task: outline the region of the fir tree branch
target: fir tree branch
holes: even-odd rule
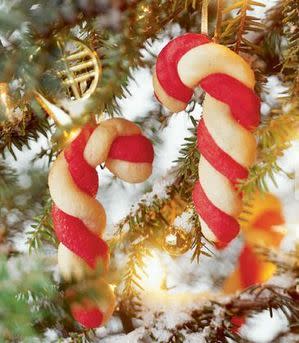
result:
[[[117,27],[103,27],[101,18],[97,15],[110,9],[112,5],[104,1],[97,3],[93,1],[82,2],[78,1],[71,3],[67,1],[59,2],[59,6],[54,3],[41,0],[37,3],[30,0],[21,2],[17,1],[11,6],[7,1],[7,6],[10,7],[9,22],[7,12],[3,12],[4,20],[0,24],[0,32],[7,41],[8,47],[0,49],[0,79],[10,81],[17,80],[20,87],[14,92],[20,96],[16,101],[24,102],[28,105],[32,100],[34,90],[39,90],[51,98],[57,99],[63,92],[55,70],[57,62],[61,56],[56,43],[58,34],[66,40],[74,37],[74,27],[78,33],[76,37],[82,37],[86,44],[99,53],[103,67],[102,79],[84,111],[84,115],[76,125],[82,126],[95,113],[101,114],[104,110],[111,116],[121,113],[117,100],[129,94],[128,89],[128,83],[132,76],[132,72],[135,68],[146,66],[142,51],[148,47],[147,38],[154,40],[162,28],[175,18],[186,12],[186,6],[191,6],[191,1],[183,0],[173,1],[170,7],[166,2],[144,0],[132,3],[124,1],[121,6],[122,15]],[[39,132],[44,133],[48,125],[45,121],[37,119],[21,106],[22,117],[18,123],[3,122],[0,127],[0,151],[2,155],[6,147],[14,155],[13,146],[21,149],[23,145],[27,145],[29,140],[37,138]],[[28,23],[27,30],[21,30],[24,22]],[[13,39],[13,32],[18,32],[18,39]],[[35,104],[34,113],[40,111]],[[41,15],[47,10],[47,16]],[[87,23],[86,18],[92,18]]]
[[[298,5],[295,1],[289,0],[282,0],[283,8],[282,15],[283,13],[284,34],[287,40],[287,47],[284,53],[284,59],[281,71],[284,81],[289,87],[289,91],[288,100],[294,98],[298,99],[299,93],[299,14]]]
[[[283,155],[285,150],[290,147],[293,139],[295,139],[298,131],[299,124],[298,107],[293,107],[291,104],[286,113],[282,114],[281,115],[282,109],[274,109],[272,113],[256,131],[255,133],[259,143],[259,156],[258,161],[254,166],[250,168],[248,178],[240,182],[239,189],[244,195],[248,199],[257,189],[261,191],[268,191],[267,179],[270,178],[274,185],[276,185],[275,174],[284,171],[277,162],[277,159]]]
[[[254,51],[258,51],[261,49],[259,47],[248,40],[245,37],[248,32],[263,32],[264,26],[259,19],[248,14],[255,6],[264,6],[264,4],[253,0],[243,0],[241,1],[235,0],[232,5],[229,5],[223,9],[223,14],[229,14],[233,11],[237,10],[237,14],[223,21],[223,26],[222,33],[220,37],[220,42],[234,50],[236,53],[243,52]]]
[[[11,197],[15,189],[18,178],[15,170],[9,166],[4,163],[5,162],[0,160],[0,201],[1,207],[2,207],[6,199]]]
[[[17,178],[15,182],[8,185],[9,189],[8,192],[4,192],[3,197],[1,200],[1,225],[5,228],[9,228],[8,233],[10,238],[20,230],[24,231],[24,223],[29,220],[31,220],[34,215],[40,211],[41,205],[41,197],[43,197],[46,190],[47,171],[39,169],[33,168],[30,170],[22,170],[22,175],[26,176],[30,183],[30,187],[19,182],[19,175],[15,174]],[[11,214],[14,216],[14,220],[13,225],[9,224]]]
[[[136,316],[140,310],[142,305],[139,291],[144,289],[143,288],[140,282],[141,278],[140,273],[145,273],[145,266],[144,257],[151,256],[151,252],[142,239],[141,240],[133,244],[128,256],[128,261],[126,265],[126,271],[123,277],[121,297],[121,303],[122,311],[128,315],[132,316]]]
[[[21,151],[24,146],[29,147],[29,142],[38,140],[39,134],[41,134],[47,137],[47,133],[49,129],[49,125],[48,121],[37,116],[29,111],[25,111],[20,119],[16,118],[12,121],[0,122],[0,152],[3,157],[5,156],[6,148],[16,160],[16,156],[14,152],[14,148],[15,148]]]
[[[217,7],[216,18],[216,22],[214,34],[213,41],[216,43],[218,43],[219,40],[221,35],[222,19],[223,13],[223,0],[217,0]]]
[[[37,338],[38,334],[33,324],[48,317],[44,309],[34,310],[31,303],[25,295],[26,294],[30,295],[30,299],[46,297],[51,300],[55,295],[55,289],[53,284],[48,275],[44,272],[39,263],[34,263],[29,267],[25,263],[23,257],[13,261],[13,267],[10,260],[10,266],[5,258],[1,257],[0,262],[0,312],[1,324],[0,341],[4,342]],[[14,273],[9,269],[14,268]]]
[[[45,243],[53,245],[56,247],[58,246],[58,242],[53,229],[52,217],[51,216],[51,211],[53,203],[50,197],[46,202],[43,209],[43,213],[33,218],[35,224],[31,224],[31,230],[26,233],[27,237],[27,243],[29,247],[29,253],[40,248]]]
[[[230,338],[239,343],[249,342],[233,330],[232,318],[237,317],[246,317],[267,310],[272,318],[274,309],[280,309],[288,321],[291,329],[293,325],[296,325],[299,317],[298,294],[293,286],[283,288],[273,285],[263,285],[259,286],[254,286],[246,290],[239,296],[233,296],[230,300],[221,302],[217,301],[212,301],[198,309],[194,310],[191,314],[191,319],[177,326],[172,330],[173,334],[170,337],[167,342],[183,342],[186,334],[194,332],[198,333],[203,332],[205,328],[209,328],[204,336],[205,341],[210,343],[217,342],[230,342]]]

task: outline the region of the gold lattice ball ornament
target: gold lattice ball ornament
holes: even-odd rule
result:
[[[91,49],[81,41],[73,39],[66,41],[59,39],[56,41],[61,52],[61,58],[57,64],[57,69],[56,73],[62,82],[64,93],[62,97],[49,101],[46,95],[36,92],[36,98],[41,106],[56,123],[59,126],[68,126],[72,124],[72,118],[76,118],[80,117],[84,108],[84,101],[93,94],[97,87],[102,74],[102,70],[101,63],[96,52]]]
[[[90,48],[80,40],[71,39],[66,41],[58,40],[58,45],[61,51],[62,57],[59,64],[60,66],[60,70],[58,70],[58,75],[61,79],[68,99],[73,100],[85,99],[92,95],[96,89],[102,73],[101,63],[96,52]]]
[[[171,225],[165,230],[165,231],[163,239],[163,247],[166,252],[173,256],[179,256],[185,253],[191,248],[192,244],[192,238],[191,233],[186,231],[184,228]]]

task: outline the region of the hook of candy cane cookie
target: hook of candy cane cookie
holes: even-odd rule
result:
[[[209,239],[221,245],[229,243],[239,232],[239,224],[237,220],[241,210],[241,199],[235,187],[238,180],[246,178],[248,174],[248,168],[254,163],[256,156],[256,141],[251,131],[259,124],[260,102],[253,89],[255,82],[254,73],[246,62],[238,55],[226,47],[212,42],[205,35],[189,33],[174,39],[163,48],[157,59],[153,81],[156,96],[160,102],[170,110],[176,112],[185,109],[193,94],[195,87],[200,86],[206,93],[203,105],[203,116],[198,126],[197,133],[197,145],[201,155],[199,166],[199,180],[196,184],[193,193],[193,199],[195,207],[199,215],[204,235]]]
[[[148,178],[152,173],[153,147],[149,140],[143,136],[141,130],[134,124],[124,119],[119,118],[107,120],[103,122],[95,129],[87,143],[84,153],[85,158],[88,160],[90,165],[94,167],[104,162],[106,167],[115,175],[121,179],[130,183],[137,183],[142,182]]]
[[[53,164],[49,174],[49,190],[54,203],[52,213],[55,233],[60,242],[58,250],[58,263],[61,274],[67,280],[74,278],[78,281],[98,274],[99,270],[107,271],[109,263],[109,249],[105,241],[101,238],[106,224],[106,215],[103,207],[95,198],[98,187],[98,177],[95,167],[101,163],[105,162],[111,172],[120,178],[131,183],[144,182],[151,174],[154,154],[151,142],[143,136],[141,130],[134,124],[127,120],[120,118],[106,120],[96,127],[88,125],[84,127],[74,141],[61,153]],[[88,321],[87,317],[95,316],[95,306],[89,306],[90,310],[79,311],[81,307],[76,303],[74,317],[83,325],[88,322],[88,328],[93,322],[94,328],[102,323],[100,314],[97,315],[97,326],[92,320]],[[98,308],[104,318],[105,314]]]

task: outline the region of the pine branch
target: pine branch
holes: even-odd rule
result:
[[[110,243],[110,248],[118,247],[116,248],[124,247],[126,253],[130,255],[125,268],[126,272],[124,279],[125,285],[122,295],[122,299],[131,298],[136,299],[138,309],[138,298],[136,290],[142,286],[138,284],[139,273],[143,266],[142,261],[143,257],[150,254],[150,247],[162,248],[163,244],[163,235],[168,228],[173,222],[175,218],[188,208],[192,198],[191,193],[198,176],[197,168],[199,155],[196,145],[195,127],[197,123],[191,116],[194,126],[191,130],[192,136],[185,139],[186,143],[183,144],[178,162],[177,177],[172,184],[165,189],[165,196],[163,197],[153,194],[151,200],[141,200],[136,208],[118,224],[117,238],[113,239]],[[208,255],[204,250],[206,245],[202,242],[202,236],[198,217],[194,210],[190,220],[193,228],[192,232],[193,238],[192,250],[194,250],[192,260],[198,260],[201,253]]]
[[[270,178],[274,185],[276,185],[275,174],[284,172],[277,162],[277,159],[283,155],[285,150],[291,146],[291,141],[297,137],[299,123],[299,119],[298,115],[299,111],[298,92],[299,79],[298,76],[299,65],[298,34],[298,12],[294,3],[286,0],[282,5],[277,7],[275,14],[280,18],[283,14],[284,18],[282,24],[286,25],[286,29],[280,29],[281,35],[285,34],[287,38],[288,43],[281,67],[281,73],[284,83],[288,88],[288,92],[280,100],[280,109],[273,109],[268,118],[256,131],[256,136],[259,143],[259,161],[250,170],[248,179],[240,183],[240,189],[246,196],[250,196],[257,188],[261,191],[268,191],[267,178]],[[273,13],[274,12],[270,12],[270,17]],[[292,175],[286,174],[290,177]]]
[[[253,0],[243,0],[241,1],[237,0],[233,2],[233,4],[228,6],[223,9],[223,14],[231,14],[232,11],[237,11],[237,14],[223,21],[222,27],[222,32],[220,36],[220,42],[234,50],[236,53],[243,52],[260,52],[260,47],[251,42],[246,38],[246,34],[250,32],[261,32],[264,30],[264,26],[259,19],[248,14],[255,6],[264,6],[264,4]]]
[[[122,310],[128,315],[133,316],[137,316],[141,308],[141,301],[140,292],[143,288],[140,282],[141,278],[140,273],[146,273],[145,269],[145,265],[144,258],[151,255],[151,251],[142,240],[141,240],[136,243],[133,243],[133,245],[129,252],[128,261],[125,269],[127,270],[123,276],[123,280],[121,284],[122,288],[121,296]]]
[[[49,129],[49,124],[47,120],[40,118],[29,111],[25,111],[20,119],[16,118],[12,121],[0,122],[0,153],[4,158],[7,149],[16,160],[16,156],[14,152],[14,148],[15,148],[21,151],[24,145],[29,148],[29,141],[36,141],[39,137],[39,133],[47,137],[47,133]]]
[[[33,99],[33,91],[37,89],[55,99],[62,95],[61,84],[57,77],[55,67],[60,57],[60,53],[57,48],[56,34],[61,34],[64,39],[74,38],[74,31],[79,32],[77,36],[82,38],[86,44],[99,53],[103,67],[102,79],[96,91],[90,100],[82,118],[76,125],[82,125],[90,119],[90,114],[108,112],[110,116],[121,113],[117,100],[128,94],[128,83],[132,78],[132,72],[135,68],[146,66],[142,51],[148,47],[147,38],[154,40],[162,28],[175,18],[186,12],[186,7],[190,6],[191,1],[181,0],[173,1],[171,6],[164,2],[143,0],[138,2],[131,2],[123,1],[118,10],[122,12],[115,23],[115,15],[109,16],[118,6],[106,1],[95,2],[90,0],[83,3],[79,1],[60,1],[50,2],[41,0],[37,3],[31,0],[5,3],[10,10],[8,15],[5,10],[1,13],[0,28],[0,33],[6,39],[8,47],[0,49],[0,79],[10,81],[17,80],[18,88],[13,92],[17,95],[15,101],[23,104],[20,108],[22,114],[21,118],[12,123],[6,122],[0,124],[0,151],[3,155],[6,147],[15,158],[13,147],[21,149],[23,145],[27,146],[30,140],[36,140],[39,132],[45,134],[49,123],[36,117],[28,109]],[[36,115],[41,110],[34,104],[33,108]],[[27,22],[27,30],[22,30],[23,22]],[[101,20],[101,13],[105,15],[105,21]],[[103,21],[109,24],[103,26]]]
[[[1,208],[7,198],[12,196],[15,189],[18,178],[15,170],[4,163],[5,162],[0,160],[0,200]]]
[[[283,155],[286,149],[290,147],[292,141],[296,136],[299,125],[298,108],[291,106],[285,114],[281,114],[282,109],[274,109],[272,113],[256,131],[255,133],[259,143],[258,149],[259,153],[258,161],[254,166],[250,168],[248,178],[245,180],[240,182],[239,189],[248,199],[257,189],[263,192],[268,190],[268,177],[276,186],[275,174],[284,172],[282,168],[278,165],[277,159]],[[290,177],[292,175],[286,174]]]
[[[24,294],[30,294],[30,299],[34,299],[34,297],[53,299],[55,295],[55,289],[49,277],[45,272],[41,272],[42,269],[40,264],[35,262],[28,265],[28,261],[25,262],[23,257],[16,260],[10,261],[10,266],[6,259],[1,256],[0,263],[0,311],[1,325],[0,340],[4,342],[20,340],[37,338],[38,334],[33,324],[48,317],[48,314],[42,309],[34,310],[32,304]],[[15,269],[12,274],[10,268]]]
[[[19,175],[15,174],[17,178],[15,182],[8,185],[8,192],[5,192],[5,188],[0,190],[4,192],[0,195],[4,197],[1,200],[1,226],[7,229],[8,237],[10,239],[17,233],[24,230],[24,223],[32,219],[33,216],[41,210],[41,198],[43,197],[46,190],[47,176],[47,171],[30,167],[32,170],[22,170],[22,175],[27,177],[30,182],[30,186],[22,184],[19,180]],[[12,214],[14,218],[13,225],[11,223],[11,219]]]
[[[40,248],[45,243],[53,245],[56,247],[58,246],[58,242],[56,237],[54,233],[52,219],[51,215],[51,211],[53,203],[50,197],[46,202],[43,209],[43,213],[33,218],[35,223],[31,225],[31,230],[27,232],[27,239],[26,243],[28,244],[29,248],[29,253]]]
[[[192,201],[192,191],[195,183],[198,179],[198,166],[200,154],[197,148],[197,141],[196,130],[198,122],[191,116],[190,116],[193,126],[193,128],[189,130],[192,136],[184,138],[184,143],[181,148],[179,152],[179,157],[176,161],[178,168],[178,172],[177,174],[179,178],[181,178],[182,187],[181,191],[188,200]]]
[[[283,13],[284,34],[287,40],[287,47],[284,53],[284,59],[281,71],[284,81],[289,87],[288,99],[298,98],[299,94],[299,15],[298,4],[296,1],[288,0],[283,0]]]
[[[297,244],[294,251],[286,252],[272,250],[259,246],[256,249],[257,253],[263,257],[267,261],[272,263],[276,265],[277,269],[277,273],[280,274],[287,273],[285,274],[293,275],[296,280],[299,276],[299,244]]]
[[[264,61],[268,61],[265,64],[266,72],[273,74],[276,72],[280,72],[280,67],[282,55],[283,39],[283,28],[282,1],[278,1],[277,3],[266,12],[266,16],[264,20],[265,25],[265,29],[263,33],[259,35],[258,39],[256,40],[256,44],[261,45],[263,50],[262,57]]]
[[[249,342],[236,333],[234,333],[232,321],[232,317],[245,317],[267,310],[272,318],[274,309],[280,309],[289,322],[290,328],[298,323],[299,314],[298,297],[298,292],[296,292],[294,286],[289,287],[285,289],[274,285],[263,285],[261,286],[254,286],[244,291],[241,295],[232,297],[229,301],[220,302],[212,301],[208,304],[204,305],[200,308],[195,310],[191,313],[191,319],[183,323],[178,325],[172,330],[173,334],[170,337],[167,342],[183,342],[186,335],[193,332],[202,333],[205,341],[210,343],[217,342],[230,342],[230,338],[235,342]],[[204,330],[208,327],[209,328],[204,335]]]

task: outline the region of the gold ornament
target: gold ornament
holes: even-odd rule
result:
[[[78,40],[72,39],[65,42],[61,40],[58,40],[58,45],[62,53],[62,57],[61,61],[63,70],[58,71],[58,74],[62,81],[69,99],[74,100],[85,99],[92,95],[96,89],[102,73],[102,69],[100,61],[96,52],[92,50],[82,42]]]
[[[163,247],[166,252],[173,256],[178,256],[182,255],[188,251],[191,247],[192,243],[192,237],[190,232],[186,232],[183,228],[170,225],[166,230],[163,239]]]
[[[65,96],[58,99],[54,99],[54,103],[48,100],[45,96],[38,92],[35,92],[36,99],[40,105],[55,122],[57,126],[68,127],[72,126],[74,118],[79,118],[84,108],[80,104],[84,105],[84,101],[93,94],[96,89],[100,79],[102,71],[101,64],[96,52],[92,50],[79,40],[72,39],[65,42],[58,38],[57,43],[62,55],[60,62],[61,69],[56,72],[61,79],[65,90]],[[80,132],[80,128],[73,128],[71,131],[63,130],[63,145],[72,140]]]

